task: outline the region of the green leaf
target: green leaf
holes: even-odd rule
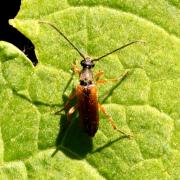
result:
[[[31,40],[35,46],[36,55],[39,61],[38,65],[34,67],[24,54],[11,44],[4,42],[0,42],[0,156],[0,179],[113,179],[179,179],[180,139],[180,70],[179,51],[180,47],[179,34],[179,9],[177,1],[167,1],[163,0],[155,1],[127,1],[83,0],[79,1],[75,0],[47,1],[23,0],[18,16],[10,23]],[[64,131],[66,117],[64,113],[58,116],[53,113],[61,109],[73,88],[78,82],[78,76],[73,77],[72,83],[68,85],[69,80],[72,76],[71,67],[75,60],[79,63],[81,59],[76,51],[55,31],[48,25],[38,23],[38,20],[45,20],[54,24],[66,34],[71,41],[83,52],[92,57],[98,57],[130,41],[140,39],[146,41],[145,45],[137,44],[107,57],[96,63],[94,72],[104,71],[106,79],[120,77],[122,73],[128,70],[129,74],[121,83],[113,82],[98,86],[100,101],[106,96],[108,91],[112,90],[104,102],[104,107],[120,129],[133,135],[132,139],[124,138],[118,132],[114,131],[102,113],[100,113],[100,127],[94,139],[87,136],[79,126],[78,116],[74,114],[72,124]]]

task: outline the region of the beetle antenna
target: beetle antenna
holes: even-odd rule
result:
[[[84,54],[82,54],[76,46],[64,35],[65,34],[61,32],[56,26],[51,23],[47,21],[37,21],[40,23],[48,24],[49,25],[54,29],[68,42],[79,54],[84,60],[85,58]]]
[[[98,61],[103,58],[117,51],[122,49],[135,43],[145,43],[145,41],[139,40],[135,40],[137,41],[133,41],[118,48],[102,56],[92,60],[93,61]]]

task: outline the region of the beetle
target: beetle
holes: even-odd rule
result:
[[[80,63],[82,67],[82,70],[79,70],[76,66],[75,64],[73,67],[73,71],[79,73],[79,84],[76,86],[75,91],[69,97],[63,108],[59,111],[54,114],[57,114],[61,112],[61,111],[69,109],[67,115],[67,119],[69,123],[71,120],[71,116],[77,109],[79,113],[80,123],[83,129],[90,137],[94,137],[98,129],[99,123],[99,109],[103,112],[109,121],[113,128],[114,129],[127,136],[130,137],[130,135],[124,132],[118,128],[117,127],[112,118],[106,113],[105,109],[98,101],[97,89],[96,86],[94,78],[92,69],[94,68],[96,62],[105,57],[135,43],[143,42],[145,41],[140,40],[136,40],[126,44],[95,59],[93,59],[88,56],[86,56],[82,53],[79,50],[56,26],[51,23],[47,21],[39,21],[39,23],[43,23],[49,25],[54,29],[73,47],[79,54],[83,59]],[[70,101],[74,99],[76,96],[77,98],[77,102],[75,106],[69,108],[70,104]],[[125,78],[126,77],[128,72],[126,72],[121,76],[121,80]],[[97,76],[97,77],[102,76],[100,72]]]

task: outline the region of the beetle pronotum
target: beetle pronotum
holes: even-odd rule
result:
[[[67,116],[67,120],[70,121],[71,119],[71,115],[78,109],[81,125],[84,130],[90,137],[94,136],[98,129],[99,121],[99,109],[103,112],[111,124],[113,128],[114,129],[127,136],[130,136],[118,128],[117,127],[114,122],[112,118],[106,112],[103,106],[99,104],[98,100],[96,84],[95,85],[92,69],[95,65],[94,61],[95,62],[113,53],[122,49],[135,43],[144,42],[144,41],[139,40],[133,41],[103,55],[97,58],[93,59],[87,56],[87,57],[82,53],[80,51],[56,26],[49,22],[45,21],[39,21],[39,23],[44,23],[49,25],[54,29],[73,47],[79,54],[83,59],[81,62],[82,69],[81,71],[74,66],[74,72],[78,72],[80,78],[79,82],[81,82],[76,86],[75,93],[71,94],[64,107],[59,111],[57,112],[60,112],[69,108],[70,102],[73,98],[77,97],[77,102],[75,106],[71,107],[68,111]],[[121,77],[121,81],[127,75],[127,71]],[[101,73],[100,72],[97,76],[97,77],[101,75]]]

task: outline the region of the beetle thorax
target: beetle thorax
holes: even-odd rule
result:
[[[93,84],[93,73],[91,69],[94,67],[94,63],[91,59],[91,58],[88,57],[86,58],[85,59],[81,61],[81,65],[83,69],[82,70],[80,74],[80,85],[86,86],[87,85]]]
[[[83,68],[80,74],[80,85],[84,85],[84,86],[88,85],[93,84],[93,73],[91,69],[87,68]]]

